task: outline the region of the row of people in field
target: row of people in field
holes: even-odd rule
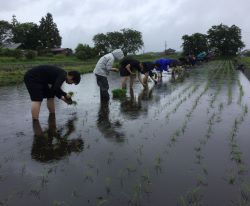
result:
[[[93,71],[96,77],[97,84],[100,89],[100,95],[101,101],[108,101],[110,97],[108,92],[109,88],[108,77],[110,71],[119,71],[122,78],[121,82],[122,88],[126,88],[127,81],[130,80],[130,88],[132,88],[134,80],[137,74],[140,83],[145,87],[147,86],[148,78],[151,78],[154,83],[157,84],[157,77],[153,71],[154,70],[158,71],[158,77],[161,78],[163,70],[168,71],[169,67],[176,66],[179,61],[172,59],[159,59],[154,62],[141,62],[132,58],[125,58],[122,49],[117,49],[101,57],[97,63]],[[62,90],[61,86],[65,82],[69,84],[79,84],[81,77],[78,71],[66,71],[58,67],[46,65],[41,65],[35,67],[25,73],[24,80],[32,102],[31,110],[33,120],[38,120],[39,116],[41,104],[44,98],[47,98],[47,107],[50,113],[55,113],[54,96],[68,104],[72,104],[71,95]],[[120,68],[114,68],[113,65],[115,60],[120,61]],[[144,78],[141,78],[141,74],[143,74]]]

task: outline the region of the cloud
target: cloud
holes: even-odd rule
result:
[[[242,29],[242,37],[247,47],[250,47],[250,27],[248,26],[250,21],[250,4],[248,0],[240,0],[236,2],[235,0],[212,0],[208,1],[188,0],[107,0],[106,1],[100,0],[59,0],[55,1],[43,0],[7,0],[9,1],[0,0],[1,4],[0,11],[0,19],[7,20],[11,20],[13,14],[15,14],[20,22],[32,22],[39,23],[40,19],[48,12],[52,13],[54,19],[63,38],[63,47],[70,47],[74,49],[78,43],[82,43],[93,44],[92,39],[95,34],[119,30],[123,28],[130,28],[138,30],[142,32],[146,51],[160,51],[164,49],[164,45],[166,40],[169,47],[179,50],[182,43],[181,38],[184,34],[201,33],[206,33],[209,28],[213,25],[217,25],[221,23],[231,26],[233,23]]]

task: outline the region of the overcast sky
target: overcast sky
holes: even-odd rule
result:
[[[48,12],[52,13],[54,21],[57,25],[62,37],[62,47],[68,47],[74,49],[78,43],[81,43],[93,45],[92,39],[95,34],[113,31],[117,31],[123,28],[131,28],[142,32],[146,52],[151,51],[163,51],[165,41],[167,41],[167,47],[173,48],[180,51],[182,42],[181,37],[185,34],[189,35],[197,32],[204,33],[213,25],[217,25],[221,23],[230,26],[234,24],[242,29],[242,38],[248,49],[250,48],[250,0],[155,0],[0,0],[0,20],[4,20],[11,21],[13,13],[19,22],[32,22],[39,23],[40,19]]]

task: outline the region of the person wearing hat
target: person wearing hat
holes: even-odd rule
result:
[[[32,102],[31,111],[33,120],[38,120],[40,111],[41,104],[44,98],[47,98],[47,107],[50,113],[55,113],[54,97],[56,96],[57,98],[62,100],[68,104],[72,104],[71,95],[68,94],[61,89],[62,84],[65,82],[69,84],[73,84],[78,85],[81,79],[79,71],[71,71],[67,72],[59,67],[48,65],[41,65],[33,68],[26,72],[24,76],[24,81],[30,96]]]
[[[124,54],[122,50],[120,49],[116,49],[116,50],[101,57],[98,61],[93,72],[95,74],[97,83],[100,89],[100,97],[101,101],[109,101],[109,92],[108,94],[109,87],[108,80],[107,78],[111,70],[112,71],[119,71],[119,69],[118,68],[114,68],[112,67],[115,60],[121,60],[124,56]]]

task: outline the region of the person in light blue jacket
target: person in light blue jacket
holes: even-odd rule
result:
[[[101,102],[104,101],[109,101],[109,94],[108,92],[109,86],[107,78],[109,74],[110,71],[119,71],[119,69],[117,68],[112,68],[113,64],[115,60],[121,60],[124,56],[124,54],[122,50],[120,49],[116,49],[116,50],[101,57],[97,63],[93,72],[95,74],[97,82],[97,84],[100,88],[100,96]]]

